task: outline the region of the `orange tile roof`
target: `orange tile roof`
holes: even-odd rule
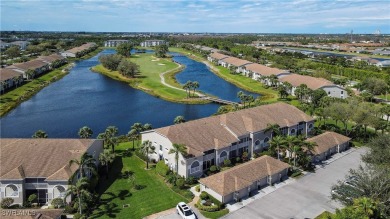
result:
[[[291,126],[292,125],[304,121],[306,122],[315,120],[314,119],[295,107],[285,103],[274,103],[228,113],[196,120],[190,121],[183,123],[156,129],[154,131],[168,138],[172,143],[185,144],[188,150],[188,153],[195,156],[202,156],[204,151],[226,147],[232,143],[238,141],[238,137],[257,131],[264,130],[268,124],[277,124],[281,127]]]
[[[71,159],[79,159],[86,151],[91,144],[98,140],[88,139],[22,139],[2,138],[0,141],[0,148],[1,152],[0,156],[0,179],[22,179],[25,177],[49,177],[53,180],[68,180],[70,175],[78,168],[72,167],[67,167]]]
[[[327,80],[322,78],[318,78],[304,75],[294,74],[289,74],[291,75],[287,75],[280,78],[279,81],[284,82],[289,82],[292,86],[297,87],[302,84],[306,84],[309,89],[315,90],[325,86],[336,86],[331,82]]]
[[[47,65],[48,64],[44,62],[41,60],[36,59],[22,63],[18,63],[8,67],[6,68],[11,68],[15,67],[23,70],[26,71],[30,69],[33,70],[43,67]]]
[[[262,75],[267,76],[275,75],[277,76],[282,73],[289,73],[287,72],[289,71],[276,68],[272,68],[267,66],[255,63],[253,63],[245,66],[246,69],[251,71],[255,73],[258,73]]]
[[[232,168],[199,180],[201,184],[202,184],[213,190],[219,194],[223,196],[228,195],[234,192],[250,186],[255,182],[259,180],[263,179],[268,176],[278,173],[289,168],[289,165],[283,162],[269,156],[265,155],[255,159],[239,165]]]
[[[215,53],[211,53],[210,56],[212,58],[219,60],[230,57],[226,55],[220,53],[214,52]]]
[[[241,66],[252,63],[246,60],[241,59],[234,57],[229,57],[225,59],[223,59],[223,63],[224,62],[237,67]]]
[[[314,154],[320,154],[328,150],[333,147],[338,145],[343,144],[351,140],[351,138],[345,136],[337,133],[328,131],[324,133],[308,139],[306,141],[310,142],[314,142],[318,145],[314,148]]]

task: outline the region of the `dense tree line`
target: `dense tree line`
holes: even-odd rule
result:
[[[121,55],[115,54],[111,54],[107,55],[100,55],[99,60],[105,68],[114,71],[118,70],[117,71],[124,76],[129,77],[136,77],[139,73],[139,66]]]

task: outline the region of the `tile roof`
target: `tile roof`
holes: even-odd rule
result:
[[[68,164],[71,159],[79,159],[93,143],[98,140],[86,139],[24,139],[0,138],[0,148],[1,152],[0,156],[0,179],[22,179],[26,177],[45,177],[50,178],[47,180],[68,180],[70,175],[78,168],[73,166],[69,169]]]
[[[336,86],[331,82],[327,80],[322,78],[318,78],[304,75],[295,74],[291,74],[280,78],[279,81],[284,82],[289,82],[292,86],[297,87],[302,84],[306,84],[309,89],[315,90],[325,86]]]
[[[172,143],[185,144],[188,149],[188,153],[195,156],[203,155],[203,152],[208,150],[222,148],[228,146],[232,143],[238,141],[238,137],[254,132],[264,130],[268,124],[272,124],[277,123],[280,127],[284,127],[293,125],[303,121],[307,122],[314,120],[314,119],[295,107],[285,103],[274,103],[229,113],[186,122],[183,123],[156,129],[154,131],[168,138]]]
[[[229,57],[224,59],[223,58],[223,62],[224,62],[237,67],[241,66],[252,63],[246,60],[241,59],[234,57]]]
[[[5,68],[1,68],[0,71],[0,81],[3,81],[14,78],[14,77],[18,77],[22,75],[21,73],[14,70]]]
[[[253,63],[245,66],[246,70],[249,70],[255,73],[258,73],[265,76],[269,76],[274,75],[278,76],[280,74],[285,73],[289,73],[289,71],[276,68],[272,68],[267,66],[255,63]]]
[[[211,58],[219,60],[230,57],[226,55],[220,53],[214,52],[215,53],[211,53],[210,56]]]
[[[21,69],[25,71],[27,71],[29,69],[34,70],[43,67],[47,65],[48,64],[44,62],[41,60],[36,59],[22,63],[18,63],[8,67],[6,68],[16,68]]]
[[[38,59],[43,61],[51,63],[58,60],[61,60],[66,59],[62,56],[57,54],[52,54],[48,56],[40,56]]]
[[[244,188],[248,187],[258,180],[264,179],[266,177],[280,172],[290,167],[289,165],[283,162],[269,156],[265,155],[255,159],[239,165],[232,168],[199,180],[201,184],[205,185],[219,194],[223,196],[227,195],[240,190]]]
[[[314,142],[318,145],[314,148],[314,154],[320,154],[328,150],[333,147],[338,145],[343,144],[351,140],[351,138],[345,136],[337,133],[328,131],[324,133],[308,139],[305,141]]]

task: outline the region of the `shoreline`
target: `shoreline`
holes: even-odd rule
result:
[[[91,58],[96,55],[102,51],[101,46],[95,50],[89,53],[82,57],[78,58],[67,59],[68,63],[62,66],[44,74],[39,77],[29,81],[26,83],[5,93],[0,96],[0,101],[2,106],[0,110],[0,118],[6,115],[22,103],[27,100],[28,100],[44,88],[54,82],[58,81],[68,74],[73,67],[77,61]],[[8,103],[5,99],[12,99]]]
[[[212,72],[219,77],[228,82],[233,84],[242,89],[245,91],[256,93],[261,95],[261,100],[266,100],[277,101],[278,96],[277,95],[270,92],[263,92],[255,90],[252,88],[248,86],[243,85],[232,78],[226,76],[222,74],[218,68],[210,63],[205,59],[203,57],[199,57],[198,55],[191,51],[182,49],[183,48],[172,47],[177,49],[173,52],[177,52],[186,56],[187,57],[196,61],[204,63],[210,70]],[[263,86],[260,84],[259,82],[259,86]]]
[[[133,88],[140,90],[148,94],[161,99],[171,102],[183,104],[207,104],[212,102],[205,100],[199,98],[177,99],[171,98],[160,94],[154,90],[139,85],[142,79],[134,78],[128,78],[121,75],[116,71],[111,71],[107,69],[100,65],[98,65],[90,68],[91,71],[97,73],[102,74],[115,80],[120,81],[126,83]],[[173,69],[160,73],[159,74],[161,84],[166,87],[172,89],[179,90],[185,92],[185,90],[181,88],[177,87],[177,83],[175,87],[173,84],[167,83],[168,79],[165,77],[173,76],[181,72],[184,68],[186,67],[178,63],[171,61],[177,65],[177,67]]]

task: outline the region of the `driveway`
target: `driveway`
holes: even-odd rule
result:
[[[310,173],[292,183],[278,189],[273,192],[247,205],[240,209],[229,214],[223,218],[234,219],[238,218],[243,219],[261,218],[268,219],[280,218],[283,219],[293,219],[313,218],[326,210],[332,212],[337,208],[343,207],[339,203],[332,201],[330,197],[331,186],[337,182],[337,180],[343,180],[345,176],[351,168],[356,169],[361,163],[361,155],[366,152],[366,148],[360,148],[336,160],[329,164],[317,169],[315,173]]]

